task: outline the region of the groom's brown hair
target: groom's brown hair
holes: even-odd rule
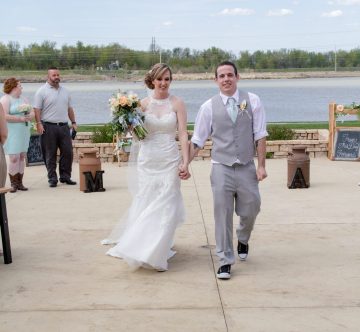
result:
[[[217,71],[219,67],[227,65],[232,66],[234,69],[235,76],[239,75],[238,74],[238,71],[236,66],[233,62],[226,60],[227,61],[223,61],[219,64],[218,65],[215,70],[215,78],[217,78]]]

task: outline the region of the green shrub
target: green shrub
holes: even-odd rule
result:
[[[274,152],[266,152],[266,159],[273,159],[274,157]]]
[[[115,134],[111,124],[105,124],[105,125],[98,127],[95,128],[92,138],[92,142],[95,143],[112,143],[113,141],[113,135]]]
[[[294,139],[295,135],[295,132],[291,129],[285,126],[281,125],[269,125],[267,129],[269,135],[267,138],[268,141],[279,140],[290,140]]]

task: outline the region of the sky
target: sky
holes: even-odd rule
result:
[[[10,41],[16,41],[23,47],[33,43],[40,43],[46,40],[56,42],[56,46],[75,45],[77,41],[92,45],[107,45],[113,42],[135,50],[149,50],[153,37],[159,49],[172,49],[177,47],[203,50],[214,46],[238,55],[240,51],[299,49],[307,51],[326,52],[332,50],[348,50],[360,47],[360,0],[95,0],[65,0],[59,1],[37,0],[14,0],[2,6],[2,14],[0,20],[0,43],[6,44]]]

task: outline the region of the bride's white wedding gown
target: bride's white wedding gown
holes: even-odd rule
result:
[[[140,267],[153,268],[159,270],[168,270],[168,259],[176,253],[171,249],[176,228],[185,220],[185,213],[183,201],[180,189],[180,180],[178,174],[178,169],[180,158],[178,147],[175,137],[177,126],[177,118],[171,103],[171,97],[159,100],[151,97],[145,113],[145,126],[148,132],[146,138],[140,142],[137,160],[137,174],[138,188],[128,212],[124,227],[121,231],[113,231],[109,238],[103,241],[104,244],[117,243],[106,253],[112,256],[122,258],[132,267]],[[117,239],[116,234],[122,233]]]

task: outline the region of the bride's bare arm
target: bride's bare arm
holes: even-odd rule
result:
[[[181,170],[186,177],[187,179],[189,174],[188,168],[189,160],[189,147],[188,143],[187,120],[187,115],[186,108],[184,103],[181,99],[177,98],[176,99],[176,103],[175,107],[177,116],[178,126],[178,135],[181,148],[182,158],[183,161],[181,166]]]

